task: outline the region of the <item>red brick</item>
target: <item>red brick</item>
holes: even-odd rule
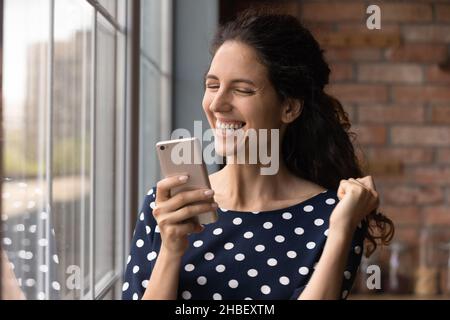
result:
[[[450,102],[450,93],[449,86],[439,85],[408,86],[397,86],[393,87],[393,96],[396,101],[401,102]]]
[[[403,28],[403,36],[404,40],[414,42],[422,42],[431,43],[429,42],[444,43],[442,42],[449,43],[450,41],[450,26],[436,25],[408,25]]]
[[[406,224],[401,224],[397,223],[395,226],[395,230],[394,241],[399,241],[408,245],[408,252],[412,253],[415,258],[416,249],[419,243],[420,236],[419,238],[420,225],[414,224],[410,225]],[[423,217],[419,216],[421,222]]]
[[[424,4],[402,3],[384,3],[380,5],[381,13],[381,18],[383,22],[427,22],[432,20],[432,8],[430,4]],[[380,27],[383,28],[383,25]]]
[[[368,157],[372,159],[376,159],[381,157],[384,159],[392,159],[393,161],[397,161],[401,160],[405,164],[417,164],[430,163],[433,159],[433,152],[431,148],[405,147],[366,147],[365,150]]]
[[[400,145],[423,146],[450,146],[450,127],[442,126],[443,127],[431,126],[402,126],[393,126],[391,129],[391,140],[393,145]]]
[[[330,65],[331,71],[330,78],[330,82],[340,81],[345,80],[349,80],[353,79],[353,68],[352,64],[348,63],[337,63]]]
[[[319,39],[326,35],[330,32],[334,32],[335,28],[334,23],[312,22],[305,22],[304,24],[305,26],[312,34],[316,39]]]
[[[446,4],[436,4],[435,8],[436,16],[436,20],[439,22],[450,22],[450,5]]]
[[[448,148],[446,149],[438,149],[437,152],[437,162],[439,163],[450,164],[450,149]]]
[[[301,19],[307,21],[336,21],[338,22],[346,20],[354,20],[361,21],[365,16],[365,8],[364,4],[358,1],[354,1],[350,2],[342,3],[342,1],[337,2],[317,3],[303,3],[301,7]]]
[[[359,64],[357,72],[357,78],[359,81],[374,82],[397,83],[421,83],[423,79],[423,74],[422,69],[419,65],[409,64],[396,64],[377,63],[373,64]]]
[[[415,44],[405,44],[401,46],[392,48],[388,48],[385,53],[385,57],[390,61],[413,62],[439,62],[443,61],[446,57],[447,49],[445,45],[435,44],[422,44],[419,43]]]
[[[357,22],[340,22],[337,26],[336,31],[342,31],[347,32],[349,31],[361,33],[374,34],[374,32],[391,33],[399,33],[401,27],[397,24],[391,24],[383,23],[384,21],[382,21],[381,28],[382,29],[377,29],[369,30],[366,25],[365,23]],[[383,20],[383,16],[382,15],[382,20]]]
[[[425,167],[411,168],[411,182],[416,183],[422,184],[439,185],[443,186],[450,185],[450,167],[438,167]]]
[[[421,187],[417,193],[416,199],[416,203],[419,205],[428,204],[436,204],[443,203],[445,200],[445,194],[444,190],[440,187],[427,186],[425,187]]]
[[[365,166],[365,163],[366,161],[370,161],[369,157],[367,157],[367,153],[366,150],[372,147],[365,147],[363,151],[361,148],[355,148],[355,152],[356,156],[357,157],[360,164],[363,165],[363,162]],[[353,129],[353,125],[351,129],[350,131],[354,130]]]
[[[387,189],[388,188],[382,189],[387,192],[382,195],[386,204],[393,205],[414,205],[435,204],[439,204],[443,202],[444,198],[444,193],[441,187],[435,186],[399,186]]]
[[[432,120],[434,123],[445,124],[450,124],[450,105],[448,106],[433,106],[432,109]]]
[[[389,188],[384,188],[383,193],[379,196],[383,198],[384,202],[385,203],[391,205],[401,205],[412,204],[414,197],[414,189],[410,187],[404,186],[395,186],[397,187]]]
[[[374,48],[325,48],[325,56],[327,60],[331,62],[336,61],[341,61],[345,62],[350,61],[378,61],[382,58],[382,53],[380,49]]]
[[[449,72],[445,72],[438,67],[437,65],[434,65],[426,68],[426,79],[428,82],[445,83],[450,83],[450,74]]]
[[[391,175],[393,174],[387,175],[377,175],[377,177],[378,185],[391,186],[396,186],[396,185],[409,183],[409,177],[404,173],[399,173],[401,174]]]
[[[420,123],[424,122],[425,116],[424,107],[420,106],[380,106],[376,105],[374,106],[360,106],[358,109],[358,119],[360,123]]]
[[[423,213],[426,225],[430,225],[440,226],[445,225],[450,225],[450,206],[431,206],[423,209]]]
[[[421,220],[420,219],[420,214],[419,210],[417,206],[405,206],[385,205],[380,206],[380,211],[383,213],[393,221],[394,225],[419,225]]]
[[[363,145],[384,145],[386,142],[386,138],[387,136],[385,127],[380,125],[352,125],[351,131],[355,132],[357,136],[357,142]]]
[[[388,97],[388,92],[386,86],[380,85],[353,84],[333,84],[328,87],[327,90],[329,93],[335,96],[342,101],[359,103],[360,102],[386,102]]]

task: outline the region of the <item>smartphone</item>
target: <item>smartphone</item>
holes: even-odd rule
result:
[[[178,139],[157,142],[156,147],[162,173],[164,177],[168,177],[176,175],[188,175],[189,177],[186,183],[180,186],[175,187],[170,190],[171,197],[182,191],[188,191],[198,189],[211,188],[207,171],[203,160],[201,147],[198,138],[194,137],[190,138]],[[218,218],[216,209],[208,212],[202,213],[192,219],[201,224],[207,224],[216,222]]]

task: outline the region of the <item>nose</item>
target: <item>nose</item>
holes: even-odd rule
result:
[[[227,92],[223,90],[219,90],[215,95],[209,107],[211,112],[226,112],[231,110],[232,109],[232,105],[228,97]]]

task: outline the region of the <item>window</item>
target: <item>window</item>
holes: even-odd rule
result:
[[[4,144],[3,148],[2,215],[3,229],[2,249],[19,286],[27,299],[95,299],[115,295],[111,290],[116,282],[121,279],[125,253],[126,217],[124,204],[126,131],[126,42],[125,25],[127,14],[126,0],[83,1],[79,0],[4,0],[3,113]]]
[[[142,203],[147,190],[156,184],[159,179],[159,164],[155,152],[155,145],[159,140],[168,139],[171,129],[171,109],[172,83],[173,79],[171,66],[172,62],[172,1],[142,0],[141,5],[140,54],[140,116],[139,174],[139,203]]]

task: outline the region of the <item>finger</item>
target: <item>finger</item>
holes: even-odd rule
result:
[[[373,180],[371,176],[365,176],[367,177],[357,179],[358,182],[363,184],[367,190],[369,190],[374,196],[378,197],[378,194],[375,188],[375,186]]]
[[[367,187],[371,189],[376,190],[375,184],[373,179],[372,176],[367,176],[365,177],[356,179],[366,185]]]
[[[161,180],[157,183],[156,190],[157,190],[156,197],[156,203],[164,201],[170,199],[170,190],[175,187],[178,186],[183,185],[188,180],[188,176],[186,175],[175,175],[177,176],[173,176],[165,178]]]
[[[374,188],[374,186],[372,178],[370,176],[366,176],[368,177],[360,178],[355,180],[356,183],[363,184],[365,189],[369,191],[373,197],[374,201],[374,209],[377,209],[379,206],[380,202],[379,197],[377,192]]]
[[[369,187],[367,186],[362,182],[356,179],[352,178],[349,179],[350,182],[355,184],[359,186],[365,188],[363,189],[369,190]]]
[[[343,200],[342,199],[346,193],[346,189],[347,191],[350,183],[348,180],[342,179],[340,182],[337,192],[337,197],[338,195],[339,200]]]
[[[214,211],[218,208],[216,203],[202,203],[198,204],[186,206],[180,209],[179,209],[166,217],[167,223],[175,224],[180,223],[184,221],[194,217],[202,213],[205,213],[209,211]]]
[[[185,222],[175,225],[169,227],[173,229],[168,233],[178,238],[183,237],[189,234],[193,233],[197,233],[203,230],[202,226],[196,222],[188,221],[190,222]]]
[[[193,190],[181,192],[177,194],[165,202],[165,207],[166,211],[175,211],[189,204],[196,202],[203,201],[207,201],[212,202],[213,200],[214,191],[210,189],[196,189],[198,190]]]

